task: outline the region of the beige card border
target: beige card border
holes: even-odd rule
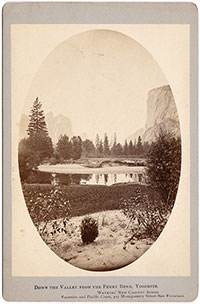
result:
[[[184,301],[192,299],[196,296],[197,282],[197,63],[197,12],[194,4],[184,3],[136,3],[48,3],[33,4],[29,3],[13,3],[5,5],[3,15],[4,19],[3,38],[4,47],[3,78],[4,82],[3,101],[3,124],[4,130],[3,142],[4,146],[3,161],[4,166],[3,171],[4,207],[3,211],[4,223],[4,241],[3,248],[4,270],[4,297],[9,300],[24,300],[28,301],[33,300],[60,300],[57,294],[48,293],[34,292],[33,288],[33,284],[45,282],[54,283],[68,280],[61,277],[54,278],[12,277],[11,272],[11,198],[11,167],[10,154],[11,141],[10,126],[11,122],[10,105],[10,24],[40,23],[47,24],[51,23],[92,24],[92,23],[99,24],[120,24],[135,23],[146,24],[190,24],[191,32],[191,77],[190,81],[191,89],[191,132],[190,136],[191,140],[191,237],[191,277],[148,277],[148,284],[158,282],[161,290],[170,290],[171,286],[176,286],[176,291],[184,294]],[[128,284],[130,277],[87,277],[87,283],[102,282],[107,283],[115,281],[119,283]],[[133,282],[144,283],[146,277],[131,277]],[[73,281],[81,284],[85,277],[75,277],[70,279],[70,285]],[[176,300],[171,297],[170,301]]]
[[[179,188],[173,212],[162,234],[153,246],[139,259],[125,267],[112,271],[112,276],[190,276],[190,183],[188,176],[190,161],[190,136],[189,77],[189,36],[190,26],[184,24],[180,25],[172,24],[133,24],[97,24],[81,24],[63,25],[53,24],[49,25],[33,24],[11,24],[11,78],[12,86],[11,91],[12,99],[11,103],[12,123],[12,202],[12,276],[66,276],[110,276],[110,272],[86,272],[65,262],[54,254],[43,242],[36,231],[28,213],[24,200],[19,177],[17,149],[20,119],[27,93],[39,64],[47,54],[60,42],[80,32],[101,29],[119,32],[135,39],[147,48],[160,65],[165,73],[165,77],[168,79],[174,95],[179,116],[182,139],[182,167]],[[156,45],[159,40],[160,45]],[[34,58],[30,62],[29,58]]]

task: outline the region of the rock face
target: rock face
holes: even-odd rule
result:
[[[171,86],[167,85],[151,90],[148,95],[147,106],[147,115],[145,129],[142,137],[144,142],[150,142],[154,141],[161,128],[165,132],[172,132],[176,136],[180,136],[180,128],[178,115],[173,95],[170,87]]]
[[[72,129],[72,124],[70,119],[62,115],[53,116],[53,114],[52,112],[48,112],[46,116],[46,121],[49,134],[49,135],[52,139],[53,143],[56,144],[60,135],[63,134],[65,134],[72,138],[73,134]],[[25,114],[22,114],[20,122],[20,130],[19,135],[20,139],[27,137],[27,130],[29,121],[29,117]]]
[[[135,138],[137,140],[138,136],[142,137],[143,142],[151,142],[155,140],[159,133],[161,129],[165,132],[169,132],[174,134],[176,136],[180,136],[180,128],[178,115],[174,98],[170,86],[166,85],[158,88],[152,89],[148,94],[147,105],[147,109],[146,122],[145,127],[138,130],[132,135],[127,138],[128,141],[131,140],[134,142]]]
[[[144,133],[145,129],[146,128],[142,128],[138,130],[133,134],[126,139],[128,143],[129,142],[130,142],[131,139],[133,143],[134,145],[135,139],[137,143],[137,141],[139,136],[142,137]]]
[[[73,136],[72,129],[72,124],[70,119],[60,114],[54,117],[52,112],[48,112],[46,116],[46,121],[48,129],[49,134],[54,144],[57,143],[58,140],[60,135],[62,134],[62,135],[66,134],[67,136],[72,137]]]

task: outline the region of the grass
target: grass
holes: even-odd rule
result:
[[[71,216],[77,216],[89,214],[102,211],[120,209],[120,204],[124,199],[128,199],[135,196],[137,189],[140,189],[142,194],[147,194],[152,199],[159,196],[150,186],[141,185],[137,184],[119,184],[117,185],[108,186],[100,185],[79,185],[61,186],[62,191],[64,196],[69,202],[71,206]],[[44,196],[49,194],[54,187],[51,185],[43,184],[27,184],[23,186],[23,191],[26,203],[30,213],[30,211],[38,196]],[[52,216],[56,219],[56,213]]]

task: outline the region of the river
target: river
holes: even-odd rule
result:
[[[88,168],[80,165],[74,164],[64,165],[58,164],[60,165],[42,165],[38,168],[40,172],[45,172],[52,176],[51,184],[57,184],[59,183],[69,185],[69,184],[92,185],[105,185],[110,186],[114,184],[121,183],[136,183],[145,184],[146,182],[145,167],[143,166],[132,167],[126,166],[120,166],[97,168]]]

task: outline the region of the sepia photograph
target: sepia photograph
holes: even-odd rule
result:
[[[6,301],[103,302],[176,302],[194,300],[198,293],[198,227],[197,128],[198,123],[197,48],[197,27],[198,11],[193,3],[72,3],[68,2],[7,3],[3,9],[3,209],[3,296]]]
[[[163,231],[175,203],[181,169],[181,136],[179,119],[172,90],[161,69],[150,53],[136,41],[120,32],[109,30],[91,30],[73,36],[56,47],[45,59],[36,73],[27,96],[20,122],[19,146],[18,150],[20,179],[28,212],[41,238],[52,251],[66,262],[83,269],[94,271],[105,271],[118,269],[135,261],[149,249]]]

